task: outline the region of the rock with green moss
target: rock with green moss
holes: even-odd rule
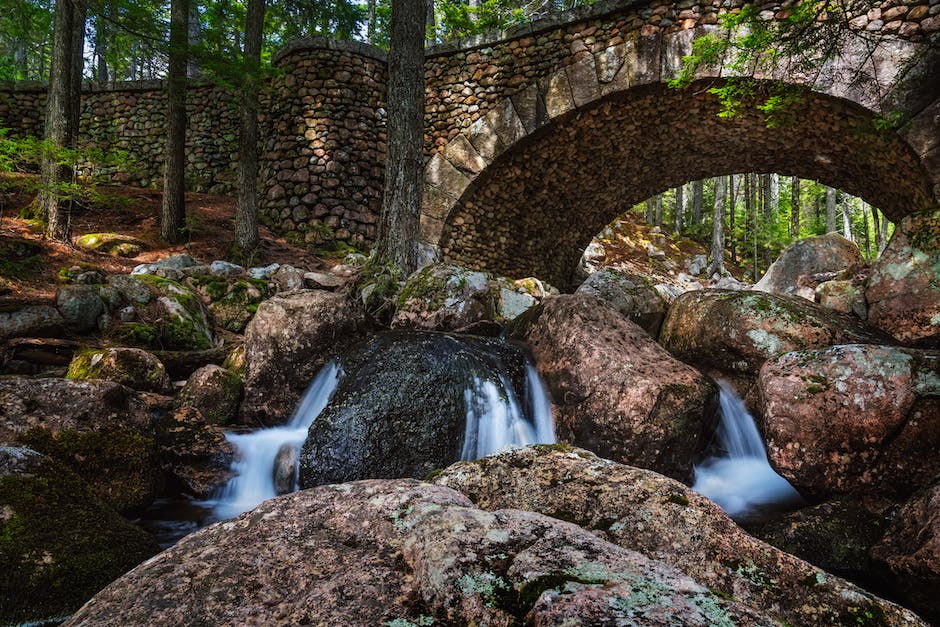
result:
[[[199,280],[197,289],[200,293],[204,294],[209,303],[208,307],[213,319],[218,326],[235,333],[241,333],[247,324],[256,312],[259,304],[271,295],[267,282],[248,278],[228,279],[212,276]]]
[[[486,275],[457,266],[442,264],[435,264],[422,269],[408,278],[398,295],[396,312],[392,321],[392,327],[444,331],[457,330],[483,320],[493,320],[494,304]]]
[[[245,381],[247,374],[247,363],[246,350],[243,343],[234,347],[227,355],[222,363],[222,367],[236,375],[240,380]]]
[[[77,247],[121,257],[135,257],[146,249],[145,243],[134,237],[117,233],[91,233],[80,236],[74,240]]]
[[[67,616],[110,582],[160,550],[154,540],[141,529],[127,522],[106,505],[70,470],[54,460],[29,449],[0,446],[0,599],[0,624],[36,623]]]
[[[231,465],[235,455],[234,447],[227,439],[219,426],[208,423],[198,409],[184,406],[160,419],[157,434],[160,462],[174,488],[194,497],[202,499],[209,498],[231,478]]]
[[[761,418],[770,459],[775,469],[807,497],[820,500],[857,492],[884,491],[905,497],[940,475],[940,458],[935,454],[940,447],[940,352],[871,345],[840,345],[827,348],[788,353],[764,364],[749,400]]]
[[[668,304],[656,289],[653,281],[646,276],[610,268],[605,268],[591,274],[575,293],[581,293],[607,301],[622,314],[642,327],[654,338],[658,337],[662,323],[668,310]]]
[[[538,514],[509,510],[491,513],[475,508],[465,497],[450,489],[409,480],[359,482],[315,488],[265,501],[258,508],[232,521],[216,524],[188,537],[102,591],[71,618],[70,625],[179,624],[203,615],[220,625],[316,622],[331,625],[427,625],[429,616],[446,624],[469,625],[735,625],[775,624],[771,618],[740,603],[720,597],[668,565],[604,541],[578,527]]]
[[[183,350],[206,350],[214,346],[214,338],[208,317],[200,301],[190,291],[178,292],[174,291],[171,295],[161,296],[156,301],[161,314],[156,326],[160,331],[162,343],[167,348]]]
[[[873,265],[865,295],[869,305],[869,320],[905,344],[928,348],[940,348],[940,205],[912,214],[899,223],[886,250]]]
[[[89,484],[102,500],[121,512],[138,512],[151,503],[161,488],[162,476],[156,453],[153,418],[169,409],[171,398],[137,393],[115,382],[103,380],[76,380],[45,378],[0,378],[0,444],[25,444],[62,462]]]
[[[232,424],[236,418],[243,391],[242,379],[236,374],[218,365],[207,365],[195,371],[187,381],[177,398],[177,404],[181,407],[191,407],[199,411],[209,424],[222,425]]]
[[[764,362],[786,352],[849,343],[891,344],[891,338],[878,329],[866,324],[853,315],[845,314],[822,307],[797,296],[784,296],[756,291],[736,291],[712,289],[688,292],[679,297],[670,309],[660,333],[660,342],[674,356],[701,369],[717,378],[727,378],[735,382],[743,396]]]
[[[433,482],[462,492],[481,509],[496,512],[524,509],[571,522],[614,544],[671,565],[707,587],[722,598],[734,599],[781,623],[792,625],[857,625],[851,615],[873,609],[885,618],[883,625],[913,625],[922,624],[912,613],[757,539],[738,527],[718,506],[686,486],[656,473],[604,460],[584,449],[540,445],[513,449],[472,462],[455,464],[436,476]]]
[[[137,348],[108,348],[78,351],[73,358],[66,376],[70,379],[106,379],[120,383],[135,390],[162,393],[166,393],[170,387],[170,380],[162,363],[152,354]]]

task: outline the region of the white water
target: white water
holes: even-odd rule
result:
[[[299,450],[307,436],[308,428],[326,406],[343,375],[342,369],[337,361],[333,360],[324,365],[309,386],[287,425],[242,434],[225,433],[227,440],[233,444],[236,450],[236,459],[231,468],[235,475],[220,492],[213,504],[215,517],[227,519],[252,509],[264,500],[277,496],[274,478],[275,460],[282,447],[291,446]],[[295,467],[294,490],[297,481]]]
[[[695,467],[695,481],[692,488],[721,506],[733,519],[745,519],[762,510],[802,503],[802,498],[794,488],[770,466],[762,438],[752,417],[732,388],[722,382],[720,394],[721,419],[717,433],[718,443],[726,454],[708,458]]]
[[[548,444],[555,443],[555,438],[549,400],[537,371],[531,363],[526,363],[526,407],[520,404],[507,377],[501,373],[497,381],[485,380],[475,377],[470,385],[464,392],[465,407],[467,412],[464,443],[460,459],[467,461],[481,458],[509,446],[542,443]]]

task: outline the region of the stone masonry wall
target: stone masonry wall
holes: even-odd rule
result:
[[[121,83],[106,89],[90,89],[83,92],[79,143],[114,151],[125,151],[134,167],[131,171],[119,171],[115,168],[100,168],[91,173],[98,181],[153,187],[161,185],[164,160],[165,131],[165,97],[161,81]],[[238,113],[236,96],[230,91],[213,85],[194,84],[187,91],[187,188],[193,191],[228,193],[234,191],[237,151]],[[0,127],[8,127],[15,134],[41,136],[46,97],[44,86],[29,85],[12,89],[0,89]]]

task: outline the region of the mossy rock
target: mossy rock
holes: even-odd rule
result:
[[[129,523],[108,507],[72,472],[57,461],[23,448],[0,447],[0,565],[0,624],[38,622],[68,615],[110,582],[159,551],[156,542],[141,529]]]
[[[115,256],[124,257],[135,257],[145,250],[146,246],[142,241],[134,237],[115,233],[91,233],[76,238],[75,243],[78,247],[93,251],[102,252]]]
[[[247,375],[247,368],[246,349],[244,345],[239,345],[230,352],[223,362],[222,367],[234,374],[244,381]]]
[[[73,358],[66,376],[70,379],[105,379],[115,381],[138,391],[165,392],[170,388],[170,380],[162,363],[152,354],[137,348],[112,348],[80,351]]]
[[[178,405],[182,407],[191,407],[197,409],[209,424],[223,425],[232,423],[236,417],[243,390],[242,380],[238,375],[222,367],[214,365],[207,365],[196,371],[189,379],[177,398]]]
[[[27,446],[62,463],[84,480],[103,502],[119,512],[136,513],[143,510],[153,502],[162,487],[162,478],[154,439],[134,429],[114,426],[95,431],[82,432],[68,429],[54,432],[40,428],[31,429],[17,438],[17,443]]]
[[[258,305],[272,294],[267,282],[253,279],[239,279],[233,282],[216,277],[207,277],[208,281],[203,281],[199,289],[207,296],[210,302],[209,309],[216,324],[229,331],[236,333],[243,332],[247,324],[256,313]]]

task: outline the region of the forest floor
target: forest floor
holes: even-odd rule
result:
[[[0,174],[0,305],[48,302],[54,298],[57,287],[61,285],[60,271],[76,266],[99,270],[106,274],[128,273],[138,264],[149,263],[173,254],[188,253],[204,264],[219,259],[229,259],[234,236],[235,197],[194,193],[186,194],[188,241],[171,246],[159,238],[160,190],[132,187],[96,187],[91,199],[80,204],[72,213],[73,242],[83,235],[94,233],[112,233],[139,240],[144,250],[135,257],[119,257],[44,238],[36,221],[20,217],[21,211],[30,207],[35,198],[33,176]],[[697,255],[707,254],[706,248],[698,241],[666,232],[661,234],[638,215],[628,212],[616,221],[596,241],[603,245],[606,255],[602,264],[658,277],[667,281],[686,270],[687,263]],[[308,270],[325,269],[337,263],[337,259],[319,255],[304,246],[293,244],[261,225],[261,253],[253,265],[286,264]],[[648,257],[647,246],[651,243],[664,251],[667,257],[661,260]],[[733,264],[727,263],[728,270],[739,279],[743,273]]]

